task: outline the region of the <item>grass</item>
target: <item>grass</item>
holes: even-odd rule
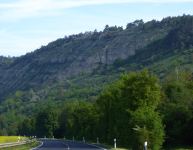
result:
[[[100,143],[98,144],[92,141],[87,141],[84,143],[86,143],[98,146],[108,149],[113,150],[127,150],[131,150],[131,148],[127,149],[128,148],[116,147],[116,149],[114,147],[114,145],[103,144],[102,142],[102,144]],[[74,140],[76,142],[82,142],[84,141]],[[69,141],[73,141],[71,140],[66,140]]]
[[[15,149],[16,150],[27,150],[35,147],[39,145],[41,143],[38,141],[36,141],[27,145],[16,146]],[[13,148],[12,146],[12,149],[11,148],[10,146],[8,149],[6,148],[3,149],[9,150],[12,150]],[[0,150],[4,150],[2,149],[4,148],[0,148]]]
[[[185,146],[181,145],[183,146],[169,146],[162,149],[164,150],[193,150],[193,146]]]

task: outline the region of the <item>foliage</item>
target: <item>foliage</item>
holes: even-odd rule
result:
[[[43,137],[45,136],[49,138],[52,138],[54,130],[55,130],[59,127],[58,122],[58,115],[53,109],[51,106],[49,106],[44,109],[38,112],[38,114],[36,118],[36,125],[35,123],[36,128],[36,132],[38,137]]]
[[[190,139],[191,137],[191,129],[190,131],[191,126],[190,124],[192,116],[193,93],[192,91],[193,87],[192,84],[193,74],[188,71],[179,70],[179,80],[175,80],[175,71],[171,72],[169,77],[165,78],[163,83],[162,90],[163,91],[165,95],[163,99],[163,102],[160,108],[160,113],[164,115],[163,122],[165,124],[166,128],[165,127],[166,134],[168,139],[166,140],[165,145],[171,145],[169,144],[176,145],[174,144],[180,145],[178,144],[187,145],[191,145]],[[190,130],[187,132],[188,128]]]
[[[67,127],[67,131],[66,136],[71,137],[74,135],[76,139],[81,139],[84,137],[89,140],[94,140],[97,136],[101,142],[106,142],[110,144],[112,143],[114,138],[116,138],[119,145],[128,146],[128,141],[132,142],[132,138],[133,134],[132,127],[141,120],[140,115],[139,115],[138,120],[135,113],[136,112],[141,109],[144,110],[146,107],[151,110],[152,118],[148,113],[147,118],[150,117],[147,121],[149,124],[145,123],[139,124],[144,126],[149,125],[149,129],[153,134],[154,138],[151,138],[154,140],[158,138],[159,140],[153,142],[152,147],[160,147],[163,141],[163,137],[164,133],[163,130],[163,126],[161,122],[161,119],[158,114],[154,112],[155,109],[158,104],[159,100],[159,93],[160,89],[158,85],[157,86],[158,79],[152,75],[148,75],[147,70],[143,70],[140,74],[136,74],[132,72],[128,75],[122,75],[122,79],[109,86],[104,92],[102,92],[94,105],[89,104],[82,101],[76,106],[73,114],[73,118],[68,122]]]
[[[164,127],[162,123],[162,118],[159,113],[154,111],[154,110],[147,107],[146,107],[142,109],[138,109],[134,112],[131,112],[131,123],[134,127],[134,125],[140,125],[138,126],[143,128],[139,128],[138,131],[135,131],[134,136],[134,140],[133,147],[134,149],[143,150],[144,148],[144,142],[148,141],[147,142],[148,144],[148,148],[153,149],[159,149],[161,148],[164,141],[165,136]]]

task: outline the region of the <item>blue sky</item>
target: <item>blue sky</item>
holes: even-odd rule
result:
[[[168,16],[176,16],[186,14],[193,15],[193,0],[0,0],[0,55],[7,56],[20,56],[32,51],[57,39],[62,38],[66,35],[77,34],[81,32],[98,30],[96,31],[102,31],[107,23],[110,26],[122,26],[125,28],[127,23],[132,22],[137,19],[142,19],[146,22],[153,19],[160,20]]]

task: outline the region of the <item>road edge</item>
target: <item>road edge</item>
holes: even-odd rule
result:
[[[33,148],[27,150],[33,150],[38,148],[43,145],[43,142],[41,140],[40,143],[41,141],[40,145]]]

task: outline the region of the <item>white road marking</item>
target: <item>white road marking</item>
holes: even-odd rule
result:
[[[43,142],[41,141],[40,140],[41,144],[40,145],[34,148],[28,150],[33,150],[38,148],[43,145]]]
[[[66,143],[62,143],[68,146],[68,150],[69,149],[69,145],[66,144]]]
[[[104,150],[107,150],[103,148],[95,145],[90,144],[86,144],[89,145],[94,146]]]
[[[80,142],[76,142],[78,143],[85,144],[97,147],[104,150],[108,150],[107,149],[100,147],[99,146],[86,143]]]

